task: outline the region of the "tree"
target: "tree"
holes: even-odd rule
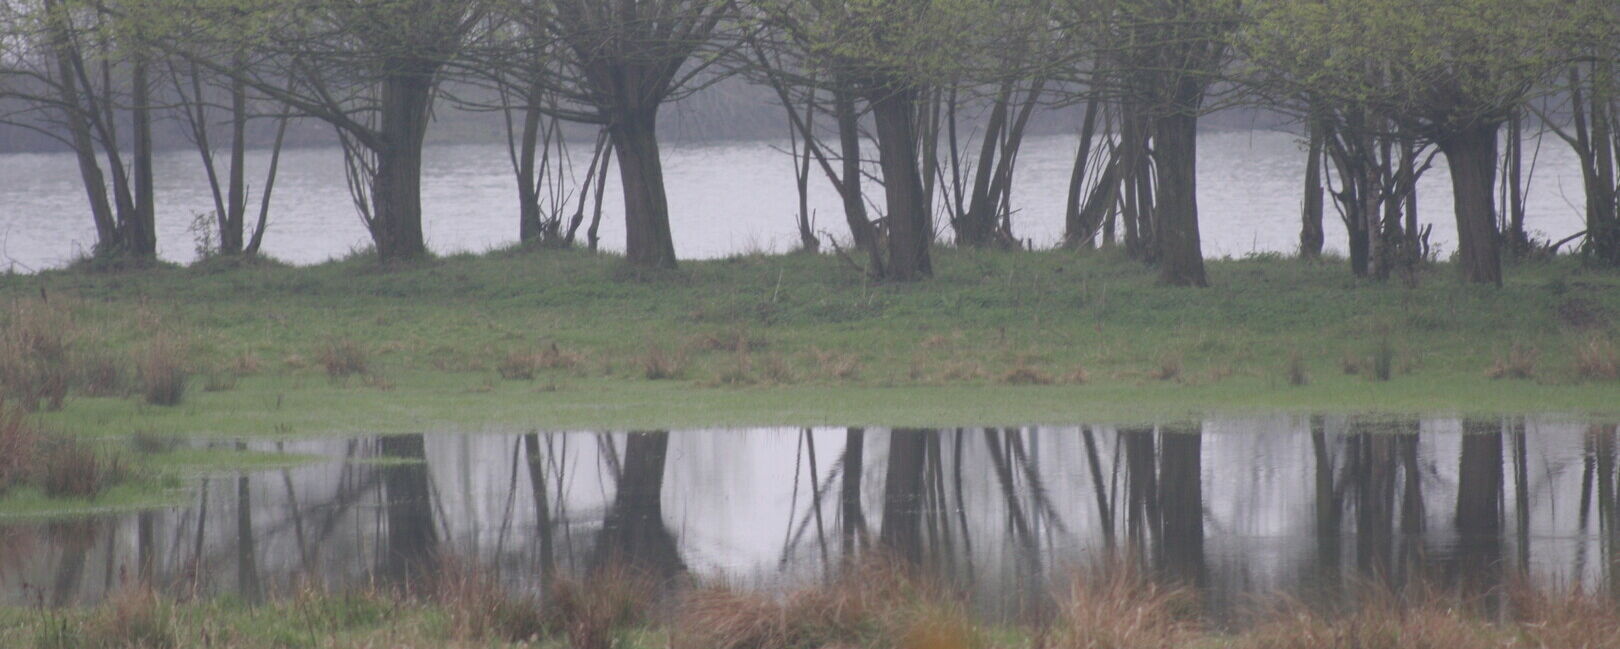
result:
[[[573,121],[599,124],[605,129],[620,173],[626,220],[626,261],[643,268],[675,268],[676,262],[657,129],[660,107],[716,78],[708,73],[716,57],[707,55],[709,48],[722,38],[722,28],[735,13],[735,0],[508,0],[507,13],[521,23],[522,36],[515,48],[532,60],[535,48],[548,48],[551,60],[515,71],[530,83],[532,96],[548,95],[554,101],[540,110]],[[490,49],[485,64],[496,65],[512,51],[511,44]]]
[[[215,39],[211,49],[243,49],[251,55],[225,64],[210,57],[189,59],[241,83],[305,116],[323,121],[335,128],[345,152],[347,178],[356,207],[371,236],[379,259],[387,262],[425,257],[420,188],[423,143],[441,78],[457,59],[487,10],[490,0],[337,0],[309,3],[286,3],[273,0],[206,0],[190,4],[187,11],[207,22],[192,29],[193,39]]]
[[[152,161],[151,54],[142,35],[143,4],[139,2],[110,5],[92,0],[40,0],[5,4],[0,10],[9,45],[16,49],[0,72],[0,85],[24,107],[18,112],[0,115],[0,120],[41,132],[64,143],[74,153],[97,232],[96,256],[150,259],[156,256],[155,209]],[[120,130],[127,125],[132,132],[127,143]]]
[[[772,46],[789,50],[821,79],[836,80],[833,90],[846,89],[865,102],[873,121],[884,190],[886,244],[884,264],[869,270],[883,279],[905,281],[920,279],[933,274],[929,248],[933,232],[922,157],[920,110],[926,87],[969,76],[972,70],[988,69],[977,46],[994,27],[998,13],[989,0],[751,0],[752,15],[776,35]]]
[[[1459,244],[1459,267],[1467,282],[1501,284],[1500,242],[1493,195],[1497,168],[1498,132],[1558,61],[1558,21],[1567,13],[1557,0],[1430,0],[1417,10],[1405,0],[1254,0],[1256,21],[1246,41],[1252,59],[1331,104],[1365,107],[1371,119],[1363,127],[1386,132],[1396,129],[1433,143],[1442,151],[1451,170]]]

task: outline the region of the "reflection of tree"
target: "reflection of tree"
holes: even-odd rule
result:
[[[382,437],[379,441],[381,456],[390,461],[381,468],[383,487],[386,495],[385,510],[387,533],[379,571],[384,577],[409,586],[417,584],[432,575],[438,555],[438,539],[433,511],[424,436],[420,434]]]
[[[237,526],[236,530],[237,564],[237,578],[239,593],[243,600],[249,603],[259,603],[261,595],[260,579],[256,559],[255,536],[253,525],[251,487],[247,474],[241,474],[237,481]]]
[[[679,555],[674,537],[663,521],[661,499],[668,445],[668,431],[628,434],[615,497],[606,516],[592,568],[600,569],[616,562],[622,562],[652,577],[665,580],[685,571],[685,565]]]
[[[840,511],[841,549],[845,557],[853,556],[858,544],[863,547],[868,536],[867,525],[861,498],[861,486],[864,469],[864,450],[865,442],[864,429],[851,427],[846,430],[846,439],[843,457],[840,463],[842,474],[840,489]]]
[[[1160,474],[1158,483],[1162,501],[1158,509],[1162,517],[1158,558],[1161,571],[1169,578],[1180,582],[1201,585],[1206,583],[1204,518],[1201,464],[1202,436],[1197,428],[1172,428],[1162,431],[1160,438]]]
[[[919,562],[922,557],[923,547],[922,528],[924,473],[930,436],[938,433],[915,429],[893,429],[890,434],[890,444],[884,491],[883,519],[880,534],[880,541],[887,550],[908,561]]]
[[[1460,459],[1455,526],[1459,542],[1456,554],[1453,579],[1472,587],[1488,587],[1496,585],[1500,580],[1503,524],[1502,508],[1504,487],[1503,474],[1503,448],[1501,427],[1498,421],[1465,421]]]

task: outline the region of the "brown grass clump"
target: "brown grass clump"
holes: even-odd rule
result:
[[[692,592],[680,605],[671,635],[671,649],[812,649],[824,647],[911,647],[931,649],[963,649],[977,645],[975,633],[966,623],[968,616],[963,605],[893,566],[869,561],[850,570],[830,584],[810,587],[777,596],[713,586]]]
[[[625,630],[641,622],[651,605],[657,587],[651,578],[633,569],[615,564],[598,569],[583,580],[563,579],[554,584],[547,597],[550,628],[565,632],[571,649],[612,649],[618,636]]]
[[[812,347],[811,352],[821,375],[826,378],[836,380],[853,380],[858,378],[861,365],[859,358],[853,354],[845,354],[834,351],[828,351]]]
[[[756,382],[752,374],[753,366],[751,355],[745,350],[734,354],[733,362],[721,370],[717,378],[720,384],[734,386],[752,385]]]
[[[974,380],[984,378],[985,374],[984,368],[977,363],[971,362],[964,362],[962,363],[954,363],[946,367],[942,377],[947,381]]]
[[[684,374],[686,366],[685,353],[669,354],[660,347],[655,345],[646,350],[648,351],[637,359],[643,371],[643,376],[648,380],[664,380],[677,379]]]
[[[1364,359],[1347,350],[1343,355],[1340,362],[1342,372],[1346,375],[1359,375],[1363,370]]]
[[[317,350],[316,357],[330,379],[336,381],[355,375],[364,375],[370,372],[369,354],[358,342],[345,338],[335,338],[325,343]]]
[[[1081,365],[1077,365],[1068,373],[1062,376],[1062,382],[1075,385],[1082,385],[1090,382],[1090,375],[1088,369]]]
[[[514,352],[508,354],[497,366],[497,371],[504,380],[533,380],[540,368],[540,359],[538,354],[523,352]]]
[[[1296,351],[1291,353],[1285,371],[1289,384],[1293,386],[1304,386],[1309,384],[1310,380],[1305,361],[1301,353]]]
[[[1169,381],[1178,380],[1184,372],[1184,365],[1181,355],[1174,353],[1167,353],[1160,357],[1158,366],[1148,374],[1152,379],[1160,381]]]
[[[515,596],[504,591],[499,584],[483,572],[451,560],[441,562],[439,573],[435,579],[435,601],[446,610],[451,636],[460,639],[478,641],[494,639],[507,642],[535,642],[550,634],[549,622],[538,599],[530,596]]]
[[[261,372],[262,362],[256,355],[249,353],[242,353],[237,356],[231,361],[230,368],[237,376],[250,376]]]
[[[1575,372],[1580,379],[1590,381],[1607,381],[1620,380],[1620,351],[1612,340],[1606,337],[1593,335],[1576,348]]]
[[[83,626],[83,646],[104,649],[170,649],[178,645],[171,606],[160,598],[149,586],[129,586],[116,591]]]
[[[0,326],[0,394],[27,410],[59,410],[63,405],[72,375],[70,351],[79,334],[67,309],[40,301],[27,300],[12,303],[6,310],[6,318]]]
[[[692,344],[702,351],[749,352],[764,350],[767,345],[764,339],[754,335],[745,328],[740,327],[721,331],[708,333],[698,337]]]
[[[764,357],[760,365],[760,372],[766,381],[776,384],[791,384],[796,380],[787,359],[775,354],[769,354]]]
[[[1196,633],[1193,599],[1189,591],[1163,587],[1124,562],[1074,573],[1065,592],[1058,596],[1058,611],[1051,628],[1047,632],[1047,645],[1053,649],[1174,649],[1181,646]]]
[[[122,395],[127,393],[128,386],[125,366],[109,354],[91,354],[81,356],[76,363],[78,388],[84,395],[92,397],[109,397]]]
[[[0,494],[27,481],[34,470],[41,438],[40,434],[26,421],[25,415],[20,408],[10,406],[0,399]]]
[[[73,438],[58,438],[44,441],[40,446],[37,481],[47,496],[52,498],[65,497],[94,498],[107,489],[125,480],[128,476],[127,467],[115,456],[103,456],[87,445]]]
[[[1612,598],[1575,590],[1565,591],[1552,591],[1529,588],[1518,588],[1510,590],[1510,599],[1518,621],[1515,626],[1522,645],[1535,648],[1569,647],[1574,648],[1599,648],[1620,647],[1620,612]]]
[[[142,393],[147,403],[154,405],[167,406],[178,405],[183,400],[188,378],[188,374],[185,368],[184,353],[180,346],[164,338],[159,338],[149,345],[139,364],[139,377]]]
[[[1246,633],[1234,645],[1239,649],[1446,649],[1466,647],[1516,647],[1507,635],[1470,612],[1462,603],[1428,595],[1417,595],[1407,599],[1387,592],[1365,598],[1353,611],[1343,614],[1324,615],[1297,603],[1286,603],[1272,618]]]
[[[1020,362],[1000,378],[1002,382],[1011,385],[1049,385],[1055,380],[1048,374],[1026,363]]]
[[[1534,377],[1536,365],[1539,359],[1539,352],[1533,347],[1525,348],[1515,343],[1506,357],[1498,357],[1490,368],[1486,371],[1486,376],[1494,380],[1507,379],[1527,380]]]

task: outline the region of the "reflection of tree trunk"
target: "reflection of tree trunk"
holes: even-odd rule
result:
[[[1354,437],[1356,459],[1352,475],[1355,482],[1356,506],[1356,548],[1358,569],[1365,575],[1376,580],[1390,579],[1393,559],[1397,460],[1392,436],[1376,432],[1361,432]]]
[[[1458,577],[1482,588],[1499,582],[1498,570],[1500,566],[1503,525],[1502,516],[1503,490],[1503,449],[1500,423],[1492,421],[1467,421],[1464,425],[1458,484],[1458,498],[1454,524],[1458,535]]]
[[[1119,431],[1119,436],[1123,438],[1127,471],[1127,521],[1128,535],[1133,550],[1141,554],[1150,535],[1157,536],[1158,505],[1158,490],[1156,470],[1156,452],[1152,429],[1127,429]]]
[[[1098,514],[1103,529],[1105,545],[1111,552],[1116,543],[1114,515],[1109,500],[1096,445],[1094,432],[1091,427],[1083,427],[1082,438],[1092,478],[1092,487],[1095,494]]]
[[[1525,434],[1525,423],[1523,419],[1516,419],[1513,424],[1512,440],[1514,463],[1515,509],[1517,563],[1516,568],[1521,575],[1528,575],[1530,560],[1530,513],[1527,440]]]
[[[52,607],[61,607],[69,604],[74,601],[80,588],[88,555],[95,538],[96,532],[94,525],[87,522],[67,522],[52,525],[49,529],[51,540],[63,547],[63,556],[53,579],[50,601]],[[109,554],[115,545],[110,540],[108,544]]]
[[[887,472],[885,481],[883,517],[880,539],[886,550],[909,562],[921,562],[923,552],[921,523],[924,506],[923,478],[929,438],[935,432],[913,429],[895,429],[891,431]]]
[[[417,587],[431,575],[438,553],[438,539],[433,515],[430,480],[426,459],[424,435],[417,434],[382,437],[379,442],[382,457],[393,461],[381,469],[386,497],[385,508],[387,533],[380,571],[384,577],[409,587]]]
[[[594,561],[593,569],[601,569],[617,562],[626,564],[660,580],[666,580],[684,571],[685,567],[679,555],[674,536],[664,524],[661,504],[663,480],[669,440],[667,432],[629,433],[623,460],[622,471],[613,502],[605,520]]]
[[[1312,417],[1311,435],[1315,466],[1315,531],[1317,546],[1315,564],[1323,576],[1330,580],[1338,578],[1340,569],[1343,510],[1334,482],[1334,467],[1332,458],[1329,454],[1323,424],[1319,417]]]
[[[246,603],[257,604],[261,598],[260,578],[256,563],[255,539],[252,518],[252,502],[249,478],[246,474],[239,476],[237,483],[237,566],[239,594]]]
[[[852,557],[858,542],[866,537],[866,525],[861,498],[861,485],[864,468],[864,428],[847,428],[842,470],[840,495],[842,542],[842,554],[846,557]]]
[[[536,524],[540,547],[541,580],[549,584],[555,572],[555,556],[547,477],[544,457],[541,452],[539,433],[531,433],[525,436],[523,441],[528,462],[531,489],[536,508]]]
[[[1157,555],[1162,571],[1171,579],[1195,585],[1205,584],[1203,506],[1201,482],[1201,433],[1195,428],[1187,430],[1166,430],[1160,437],[1160,488],[1162,527]]]

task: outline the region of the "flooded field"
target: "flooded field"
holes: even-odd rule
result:
[[[196,478],[177,507],[65,519],[0,521],[0,586],[7,604],[88,604],[138,575],[169,593],[234,595],[251,602],[311,580],[335,588],[413,580],[450,557],[482,566],[513,590],[537,591],[556,574],[580,574],[603,561],[627,561],[654,574],[770,589],[814,583],[849,558],[883,547],[964,589],[987,616],[1014,617],[1043,601],[1068,571],[1116,556],[1134,556],[1166,582],[1194,584],[1215,617],[1258,597],[1279,594],[1330,599],[1364,578],[1417,579],[1485,593],[1526,576],[1539,585],[1608,585],[1616,574],[1616,426],[1546,416],[1481,420],[1279,416],[1136,428],[1108,426],[929,430],[836,428],[403,436],[246,443],[250,449],[316,454],[328,459],[296,468]]]

